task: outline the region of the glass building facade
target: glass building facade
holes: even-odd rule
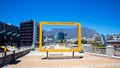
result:
[[[58,40],[62,40],[60,41],[64,40],[64,33],[63,32],[59,32],[58,35]]]

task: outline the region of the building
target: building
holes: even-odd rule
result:
[[[113,40],[120,40],[120,34],[113,34],[112,37],[113,35]]]
[[[19,32],[19,28],[16,26],[2,22],[0,22],[0,46],[2,46],[6,44],[7,42],[7,45],[11,45],[12,47],[12,45],[17,46],[19,46],[20,42],[19,44],[20,40],[20,39],[19,35],[20,36]]]
[[[54,36],[54,43],[57,43],[58,42],[58,38],[56,33]]]
[[[48,35],[48,38],[52,38],[51,39],[52,44],[54,41],[54,35]]]
[[[24,21],[20,23],[20,33],[21,45],[24,46],[38,46],[39,44],[39,24],[34,20],[30,20],[28,21]]]
[[[107,42],[108,46],[109,44],[120,47],[120,40],[108,40]]]
[[[58,35],[58,40],[63,41],[64,39],[64,33],[63,32],[59,32]]]

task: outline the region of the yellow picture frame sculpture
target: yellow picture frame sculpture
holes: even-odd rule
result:
[[[39,48],[40,52],[80,52],[81,50],[81,26],[79,22],[78,23],[76,22],[40,22],[40,26],[39,24],[40,28],[39,39]],[[72,26],[77,26],[78,28],[78,47],[75,49],[43,49],[42,46],[42,33],[43,35],[42,30],[42,26],[45,25],[59,25]]]

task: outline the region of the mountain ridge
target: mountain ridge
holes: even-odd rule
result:
[[[49,31],[43,30],[45,36],[53,35],[57,35],[59,31],[60,32],[64,32],[63,33],[67,34],[67,38],[77,38],[77,31],[78,33],[77,28],[72,29],[74,28],[66,28],[68,29],[62,28],[63,29],[59,28],[55,28]],[[81,29],[82,37],[84,37],[89,38],[93,36],[94,34],[98,35],[100,34],[93,29],[92,29],[86,27],[82,27]]]

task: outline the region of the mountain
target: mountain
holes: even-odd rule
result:
[[[86,27],[82,27],[82,37],[86,37],[89,38],[93,36],[94,34],[98,35],[100,34],[93,29],[88,28]]]
[[[75,27],[74,29],[70,28],[64,29],[65,28],[59,29],[60,28],[55,28],[50,31],[43,30],[43,32],[45,36],[56,35],[59,33],[57,32],[62,32],[66,34],[67,34],[67,38],[77,38],[77,29]],[[81,30],[82,34],[82,37],[84,37],[88,38],[94,35],[95,34],[99,35],[100,34],[95,31],[95,30],[87,28],[88,27],[82,27],[82,32]]]

